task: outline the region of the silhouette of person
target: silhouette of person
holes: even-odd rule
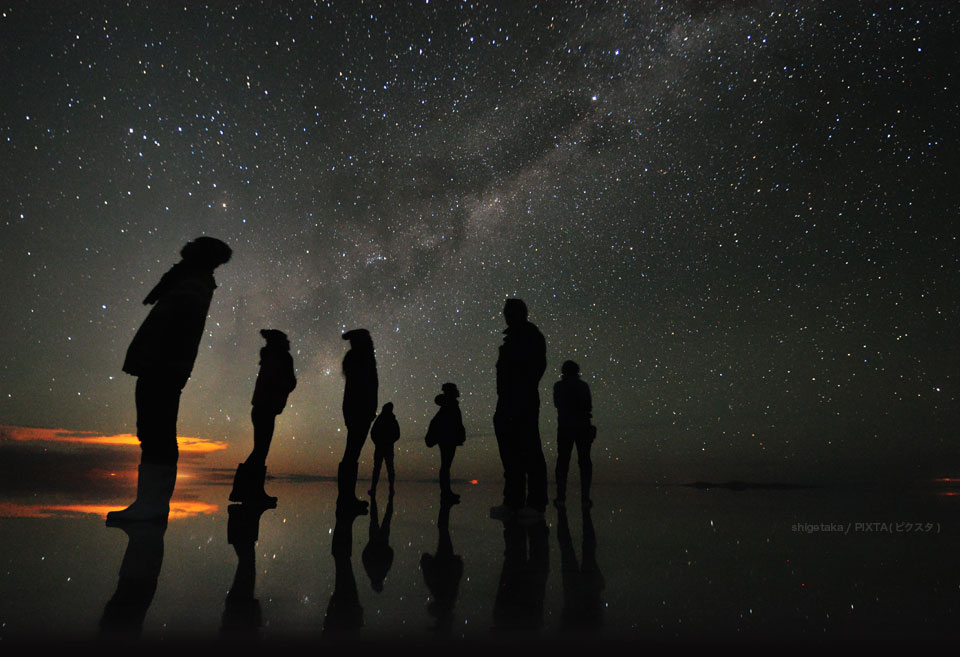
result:
[[[393,512],[393,497],[389,498],[382,522],[378,522],[378,517],[376,498],[372,497],[370,505],[370,521],[368,542],[361,554],[361,559],[374,591],[379,593],[383,591],[384,581],[393,562],[394,552],[389,544],[390,524]]]
[[[421,556],[420,564],[424,580],[433,598],[427,607],[429,613],[436,618],[435,632],[438,637],[450,636],[453,625],[453,611],[459,592],[459,585],[463,572],[463,558],[459,555],[455,554],[449,530],[449,517],[452,504],[441,503],[437,522],[438,532],[438,540],[437,547],[433,555],[425,553]]]
[[[212,273],[215,268],[229,261],[232,254],[230,246],[212,237],[200,237],[185,245],[181,251],[182,260],[165,273],[142,303],[153,306],[128,348],[122,371],[137,377],[135,396],[137,413],[137,434],[141,444],[141,461],[138,471],[137,499],[125,509],[108,513],[107,519],[114,522],[144,520],[165,517],[169,510],[169,502],[175,483],[178,458],[177,423],[180,395],[193,369],[213,293],[217,286]]]
[[[543,613],[546,585],[549,569],[548,527],[542,517],[533,520],[533,524],[522,524],[518,518],[504,519],[504,560],[493,610],[495,632],[537,631],[543,625]]]
[[[145,616],[155,594],[164,554],[164,536],[168,522],[170,497],[166,496],[167,512],[149,520],[107,520],[107,526],[120,528],[127,534],[128,542],[120,567],[117,588],[105,607],[99,625],[101,638],[133,639],[141,635]],[[156,504],[162,504],[164,500],[156,499]],[[168,489],[172,495],[173,488]]]
[[[386,463],[390,497],[394,495],[395,474],[394,465],[394,443],[398,441],[400,436],[399,425],[393,411],[394,406],[392,402],[388,402],[383,406],[380,414],[373,423],[370,432],[371,439],[375,446],[374,463],[372,474],[371,487],[368,492],[371,496],[375,495],[382,464]]]
[[[594,634],[598,631],[602,624],[603,603],[601,594],[605,586],[605,581],[596,560],[596,539],[590,508],[583,508],[582,561],[578,565],[568,524],[566,508],[560,507],[558,513],[558,539],[561,555],[561,566],[564,606],[561,615],[561,629]]]
[[[355,491],[359,458],[371,424],[376,415],[378,382],[373,343],[368,330],[360,328],[343,333],[342,338],[350,342],[350,348],[343,359],[342,368],[345,379],[345,387],[342,407],[347,433],[347,440],[343,458],[338,468],[338,510],[363,514],[367,512],[367,502],[356,498]]]
[[[258,631],[262,624],[262,612],[259,600],[254,597],[256,573],[255,552],[255,544],[258,539],[260,518],[268,507],[260,504],[230,504],[228,508],[227,540],[234,548],[238,561],[232,585],[227,595],[222,619],[221,636],[233,636],[242,640],[252,637],[258,637]]]
[[[351,560],[353,539],[352,528],[358,513],[354,512],[337,512],[333,535],[331,552],[334,558],[335,572],[334,588],[325,613],[322,634],[323,638],[345,638],[363,626],[363,610],[359,598]]]
[[[435,398],[435,402],[440,408],[430,423],[425,441],[428,447],[440,445],[441,463],[439,473],[439,479],[441,491],[441,503],[459,504],[460,496],[452,492],[450,480],[450,471],[457,447],[465,442],[465,432],[458,400],[460,394],[455,383],[444,383],[442,387],[442,393]]]
[[[274,329],[262,329],[260,333],[267,343],[260,351],[259,369],[252,401],[251,419],[254,431],[254,446],[246,461],[238,465],[229,499],[234,502],[257,503],[273,507],[278,499],[267,494],[264,489],[266,470],[265,463],[274,433],[276,418],[285,408],[288,396],[295,388],[297,383],[287,334]]]
[[[520,298],[508,298],[505,303],[503,314],[507,325],[496,365],[497,401],[494,417],[494,427],[505,478],[503,505],[491,508],[491,517],[504,519],[518,513],[522,517],[541,518],[547,502],[546,464],[543,454],[538,425],[540,400],[538,390],[539,382],[546,368],[546,350],[545,339],[537,327],[527,319],[528,313],[525,303]]]
[[[557,492],[554,504],[559,508],[565,505],[568,471],[572,448],[576,445],[581,487],[581,504],[585,507],[591,507],[590,491],[592,476],[592,463],[590,455],[591,444],[595,436],[595,428],[591,425],[592,409],[591,393],[588,384],[580,379],[580,368],[573,360],[568,360],[563,363],[561,370],[561,380],[556,382],[553,389],[553,399],[558,415],[557,442],[557,459],[555,473]]]

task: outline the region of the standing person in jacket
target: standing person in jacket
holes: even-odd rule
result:
[[[435,398],[435,402],[440,408],[430,423],[425,441],[428,447],[439,445],[441,457],[439,476],[442,504],[455,504],[459,502],[460,496],[452,492],[450,482],[450,473],[457,446],[463,445],[465,438],[465,432],[458,400],[460,394],[455,383],[445,383],[442,387],[442,393]]]
[[[137,498],[129,507],[106,514],[108,522],[125,522],[165,518],[169,511],[169,501],[174,488],[178,461],[177,424],[180,395],[193,369],[213,293],[217,286],[213,276],[215,268],[229,261],[232,254],[230,247],[218,239],[204,236],[187,243],[180,252],[182,260],[165,273],[142,303],[153,306],[128,348],[122,371],[137,377],[135,396],[137,412],[137,434],[141,444],[141,461],[138,471]]]
[[[508,298],[502,311],[507,325],[496,365],[497,401],[494,417],[494,428],[503,467],[505,480],[503,505],[491,508],[491,516],[500,520],[517,515],[534,519],[543,515],[547,501],[546,463],[543,454],[538,424],[540,404],[538,386],[546,367],[546,346],[544,337],[536,326],[528,320],[527,306],[520,298]]]
[[[580,379],[580,369],[578,364],[571,360],[563,362],[561,370],[561,379],[555,383],[553,390],[553,399],[558,415],[557,442],[557,459],[555,473],[557,492],[554,504],[559,508],[564,507],[569,465],[572,450],[575,444],[577,450],[581,489],[581,505],[586,508],[591,507],[590,490],[592,478],[592,464],[590,456],[590,447],[595,434],[595,428],[591,425],[592,411],[592,401],[588,384]]]
[[[355,489],[359,458],[371,424],[376,415],[378,382],[373,342],[368,331],[361,328],[345,332],[341,337],[350,342],[350,348],[343,359],[342,370],[345,380],[345,385],[342,409],[347,431],[347,440],[343,458],[338,467],[338,510],[347,513],[366,514],[368,503],[355,497]]]
[[[229,499],[234,502],[248,502],[275,506],[277,498],[266,494],[264,487],[266,468],[265,463],[274,433],[276,418],[285,408],[288,396],[295,388],[297,383],[287,334],[275,329],[262,329],[260,333],[267,343],[260,351],[259,369],[252,401],[251,419],[254,431],[254,443],[252,451],[245,462],[238,465]]]
[[[386,464],[390,498],[394,495],[395,474],[394,465],[394,443],[399,440],[400,434],[398,422],[393,412],[394,405],[391,401],[383,406],[380,414],[373,423],[370,432],[370,436],[375,448],[371,487],[368,492],[371,496],[375,495],[382,464]]]

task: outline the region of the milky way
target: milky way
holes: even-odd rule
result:
[[[2,158],[0,423],[124,433],[133,426],[132,378],[120,372],[124,351],[147,311],[140,302],[190,238],[212,234],[234,247],[234,259],[216,271],[218,285],[197,364],[181,405],[180,432],[249,447],[249,409],[262,327],[282,328],[290,335],[300,383],[280,421],[272,460],[290,469],[330,471],[342,448],[342,330],[363,326],[374,336],[380,373],[380,402],[394,400],[410,464],[423,456],[422,435],[443,381],[458,383],[473,459],[495,465],[491,421],[503,299],[520,295],[549,342],[541,427],[548,444],[555,426],[549,391],[564,359],[577,360],[593,390],[601,476],[717,473],[785,480],[837,473],[949,474],[957,421],[958,321],[956,12],[949,3],[886,5],[877,3],[423,2],[405,3],[7,3],[0,19],[0,154]]]

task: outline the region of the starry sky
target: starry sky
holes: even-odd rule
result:
[[[760,479],[765,481],[950,476],[957,464],[958,389],[957,62],[958,11],[951,3],[593,2],[417,2],[6,2],[0,13],[0,287],[0,424],[114,434],[134,431],[133,378],[120,371],[126,347],[148,310],[140,302],[190,239],[206,233],[232,246],[233,259],[221,268],[198,360],[181,402],[179,434],[226,442],[223,463],[243,459],[252,443],[249,412],[263,327],[287,331],[300,383],[279,423],[268,464],[273,471],[332,474],[342,451],[342,331],[365,326],[377,347],[381,402],[394,401],[402,432],[397,468],[416,477],[437,467],[421,440],[443,381],[458,383],[468,437],[454,470],[499,474],[491,420],[495,399],[494,371],[505,297],[521,296],[548,342],[548,370],[541,384],[541,429],[551,463],[555,422],[549,391],[564,359],[577,360],[594,395],[598,480]]]

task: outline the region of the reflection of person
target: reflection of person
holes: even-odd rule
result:
[[[455,553],[449,531],[449,520],[451,505],[447,503],[441,503],[437,524],[438,530],[438,543],[434,554],[423,553],[420,563],[425,582],[430,592],[432,599],[427,608],[429,613],[436,618],[435,632],[439,636],[448,636],[451,632],[453,624],[453,611],[459,592],[459,585],[463,572],[463,558]]]
[[[167,517],[148,521],[131,521],[122,523],[121,528],[128,534],[128,544],[120,567],[117,588],[105,607],[99,625],[101,638],[133,639],[141,635],[145,617],[155,593],[164,555],[164,536],[167,525]]]
[[[335,574],[334,590],[331,595],[324,618],[322,636],[326,638],[333,637],[345,637],[363,626],[363,609],[361,605],[351,559],[353,538],[352,527],[358,513],[337,513],[334,527],[331,552],[334,558]]]
[[[548,537],[549,531],[543,518],[533,520],[533,524],[522,524],[516,519],[504,520],[504,560],[493,610],[495,631],[536,631],[542,626],[546,583],[549,571],[549,554]]]
[[[227,595],[222,619],[221,636],[233,635],[240,639],[257,635],[262,623],[262,615],[260,601],[254,597],[256,573],[255,552],[255,544],[258,539],[260,518],[267,507],[255,504],[230,504],[228,509],[227,540],[234,548],[238,561],[232,585]]]
[[[216,287],[213,272],[216,267],[229,261],[232,251],[225,243],[210,237],[200,237],[188,243],[181,251],[182,260],[167,271],[146,298],[144,304],[154,306],[135,335],[127,352],[122,370],[136,377],[137,434],[141,444],[141,461],[138,473],[137,500],[126,509],[110,512],[106,518],[113,522],[143,520],[166,517],[175,482],[178,457],[177,436],[177,419],[181,392],[192,372],[213,293]]]
[[[378,382],[373,342],[367,329],[355,329],[343,334],[342,338],[350,342],[350,348],[343,359],[342,368],[345,379],[345,385],[342,409],[347,431],[347,440],[343,458],[338,468],[338,510],[346,512],[366,513],[367,503],[356,498],[355,491],[359,458],[372,421],[376,415]]]
[[[169,494],[165,499],[159,498],[151,501],[159,506],[166,505],[168,510],[161,516],[139,521],[125,520],[108,520],[106,525],[120,527],[127,534],[128,544],[121,563],[116,591],[106,605],[99,624],[101,637],[127,639],[139,637],[142,631],[145,616],[154,596],[164,554],[164,535],[168,524]],[[172,495],[172,486],[166,489]]]
[[[428,447],[435,445],[440,446],[441,462],[439,473],[439,479],[441,491],[441,502],[459,504],[460,496],[452,491],[450,482],[451,474],[451,466],[458,446],[463,444],[465,440],[465,432],[458,400],[460,394],[455,383],[444,383],[442,387],[442,393],[435,398],[435,403],[440,407],[429,425],[428,432],[425,439]]]
[[[553,401],[558,413],[557,444],[557,458],[555,474],[557,490],[555,504],[558,508],[564,506],[570,458],[574,444],[577,450],[581,489],[581,502],[584,507],[591,507],[590,491],[592,476],[592,464],[590,456],[590,449],[595,433],[591,424],[592,406],[590,391],[588,384],[580,379],[580,368],[574,361],[568,360],[563,363],[561,370],[562,379],[555,383],[553,390]]]
[[[375,494],[382,464],[386,464],[390,497],[394,494],[395,475],[394,464],[394,443],[398,441],[400,436],[399,425],[393,410],[394,406],[392,402],[387,402],[383,407],[380,414],[373,423],[370,432],[370,436],[375,448],[373,468],[371,482],[371,487],[368,492],[371,496]]]
[[[558,540],[560,546],[564,604],[561,616],[561,629],[594,633],[598,631],[602,623],[603,604],[601,595],[606,582],[600,571],[596,558],[596,537],[589,507],[583,509],[582,559],[578,566],[568,523],[566,509],[560,506],[558,513]]]
[[[375,496],[371,499],[370,514],[370,521],[368,537],[368,542],[361,554],[361,560],[370,579],[373,590],[379,593],[383,591],[384,581],[392,565],[394,554],[394,550],[389,544],[390,525],[393,512],[393,497],[389,498],[382,522],[378,520],[377,504]]]
[[[519,298],[509,298],[505,303],[503,313],[507,325],[496,365],[497,379],[497,402],[494,418],[494,427],[503,468],[505,481],[503,505],[491,508],[491,516],[503,519],[517,513],[522,517],[541,518],[547,502],[546,467],[539,432],[538,421],[540,404],[538,386],[546,367],[546,350],[545,339],[537,327],[527,319],[527,307]]]
[[[260,350],[260,363],[253,396],[251,416],[254,432],[254,446],[246,461],[238,465],[232,490],[229,497],[230,501],[276,505],[277,498],[266,494],[264,487],[266,472],[265,463],[272,440],[276,418],[285,408],[289,393],[295,389],[297,381],[295,376],[289,341],[285,333],[274,329],[264,329],[260,331],[267,344]]]

